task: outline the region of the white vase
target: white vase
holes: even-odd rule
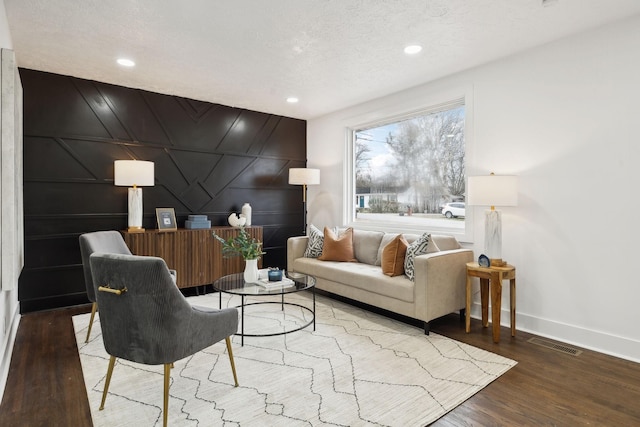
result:
[[[258,268],[258,259],[245,259],[244,281],[247,283],[254,283],[258,281],[258,277],[259,273]]]
[[[250,226],[251,224],[252,208],[249,203],[244,203],[244,204],[241,209],[241,212],[243,216],[244,216],[246,220],[245,224],[246,226]]]

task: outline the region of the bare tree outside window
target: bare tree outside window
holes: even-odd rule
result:
[[[448,227],[454,221],[458,222],[457,228],[464,227],[464,221],[454,218],[449,219],[443,216],[442,207],[449,202],[465,202],[465,106],[459,104],[452,108],[432,112],[387,124],[354,131],[355,202],[359,219],[375,220],[390,220],[391,216],[413,216],[413,220],[436,221],[445,221]]]

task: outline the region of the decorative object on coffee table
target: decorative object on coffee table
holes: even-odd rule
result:
[[[274,281],[281,281],[283,276],[282,274],[283,274],[282,270],[281,270],[277,268],[269,268],[268,273],[268,280],[273,282]]]
[[[258,274],[259,269],[257,264],[258,260],[256,259],[245,259],[245,269],[243,275],[245,282],[249,283],[253,283],[257,282],[259,277]]]
[[[244,278],[247,283],[255,283],[258,279],[258,269],[257,262],[263,253],[262,248],[262,243],[251,237],[246,231],[243,223],[237,236],[231,237],[225,240],[213,232],[213,236],[222,244],[223,252],[223,256],[227,257],[238,256],[242,256],[245,261],[245,265]]]

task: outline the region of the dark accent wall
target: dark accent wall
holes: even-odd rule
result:
[[[288,185],[288,168],[304,167],[306,162],[306,122],[301,120],[32,70],[20,69],[24,93],[24,176],[25,266],[19,281],[19,296],[21,313],[87,303],[78,242],[80,233],[101,230],[125,230],[127,223],[127,188],[113,186],[113,162],[119,158],[155,161],[155,186],[143,188],[144,212],[143,227],[156,228],[155,207],[174,207],[180,228],[189,214],[207,214],[213,225],[226,225],[229,213],[239,212],[244,201],[253,207],[252,224],[264,226],[264,266],[286,267],[286,238],[299,234],[303,226],[302,187]]]

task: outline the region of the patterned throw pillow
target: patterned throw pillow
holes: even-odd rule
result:
[[[425,233],[408,246],[406,254],[405,259],[404,265],[405,273],[410,280],[414,281],[415,277],[414,262],[414,258],[419,255],[427,254],[427,248],[429,244],[430,234]]]
[[[322,254],[324,238],[324,233],[315,226],[312,223],[309,228],[309,234],[308,243],[304,253],[304,257],[311,258],[318,258]]]

